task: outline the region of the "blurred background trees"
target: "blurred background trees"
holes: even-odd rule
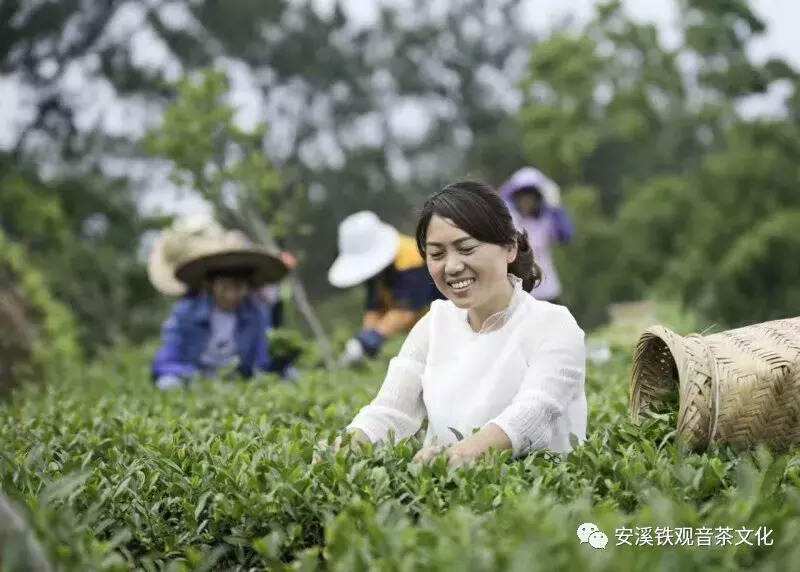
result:
[[[796,71],[783,60],[752,61],[746,48],[765,28],[746,1],[679,0],[680,42],[666,48],[655,25],[631,20],[618,1],[599,2],[594,15],[584,26],[557,26],[546,36],[534,37],[518,16],[519,0],[454,0],[433,4],[419,0],[381,7],[371,24],[353,23],[338,2],[159,1],[68,0],[54,4],[17,0],[0,5],[0,72],[28,88],[31,112],[18,120],[19,132],[0,160],[0,228],[7,240],[25,249],[27,261],[42,274],[46,290],[75,316],[76,336],[89,353],[119,341],[137,341],[156,334],[164,303],[147,284],[143,264],[149,230],[162,226],[169,218],[141,209],[145,200],[165,191],[132,174],[165,163],[187,171],[175,153],[182,146],[198,158],[207,141],[186,139],[175,146],[141,145],[147,132],[162,128],[162,114],[182,85],[198,85],[201,70],[216,69],[227,75],[223,88],[246,86],[247,103],[231,88],[227,102],[252,114],[246,130],[249,149],[259,149],[248,168],[225,174],[230,184],[247,186],[249,201],[262,197],[261,216],[301,261],[300,272],[312,299],[320,303],[333,295],[324,275],[336,252],[336,225],[347,214],[367,207],[408,233],[422,200],[447,180],[474,176],[498,185],[520,165],[535,164],[560,183],[578,232],[575,242],[556,253],[565,288],[564,300],[586,328],[603,323],[610,302],[656,297],[677,301],[699,313],[709,323],[731,326],[800,313],[800,191],[800,95]],[[779,84],[788,92],[783,113],[754,118],[740,114],[740,103]],[[87,112],[93,96],[114,103],[117,118]],[[192,178],[181,181],[187,189],[202,190]]]
[[[774,81],[790,82],[796,95],[797,75],[785,62],[772,60],[760,66],[748,60],[745,49],[749,41],[765,29],[746,2],[683,1],[683,44],[670,51],[661,45],[654,25],[634,23],[624,15],[619,1],[600,5],[595,18],[581,32],[558,32],[535,46],[523,85],[527,98],[518,114],[526,160],[541,166],[566,187],[567,202],[575,213],[580,234],[576,242],[558,253],[558,263],[564,274],[566,302],[588,325],[603,320],[608,302],[653,296],[677,300],[719,325],[738,325],[800,313],[797,291],[795,231],[789,231],[800,203],[796,124],[786,119],[744,119],[736,113],[737,99],[765,92]]]

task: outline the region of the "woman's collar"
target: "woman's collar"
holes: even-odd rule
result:
[[[517,276],[511,273],[507,273],[507,277],[514,287],[515,291],[519,290],[520,291],[522,290],[523,280]]]
[[[508,322],[515,310],[519,305],[522,300],[522,297],[525,293],[522,288],[523,280],[513,274],[508,273],[507,276],[513,288],[513,291],[508,305],[505,309],[488,316],[484,321],[479,331],[475,332],[469,323],[469,317],[468,310],[464,310],[464,321],[466,326],[474,333],[488,333],[499,329]]]
[[[509,305],[506,310],[507,315],[506,322],[510,316],[519,305],[527,293],[523,289],[523,280],[514,274],[508,273],[507,276],[514,289]]]

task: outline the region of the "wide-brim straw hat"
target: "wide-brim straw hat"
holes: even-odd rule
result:
[[[177,221],[171,228],[164,231],[154,246],[148,261],[148,275],[155,288],[168,295],[181,295],[192,289],[199,288],[209,272],[232,268],[252,268],[251,283],[254,287],[279,280],[287,274],[288,268],[282,261],[279,253],[265,247],[255,246],[239,231],[226,231],[215,222],[196,219]]]
[[[175,277],[175,269],[181,258],[185,256],[191,242],[199,240],[213,240],[223,236],[225,231],[217,222],[205,215],[188,215],[176,219],[170,227],[163,230],[155,242],[149,254],[147,265],[148,277],[152,285],[161,293],[174,296],[180,296],[187,292],[188,286]]]
[[[677,389],[679,401],[676,435],[679,440],[695,451],[705,450],[717,440],[738,447],[749,447],[763,442],[781,451],[800,440],[800,316],[748,326],[706,336],[695,334],[681,336],[662,326],[652,326],[642,334],[635,349],[630,387],[630,412],[632,421],[636,422],[640,414]]]
[[[399,233],[394,227],[381,221],[372,211],[360,211],[345,218],[339,225],[338,234],[339,254],[327,273],[329,281],[333,286],[344,288],[356,285],[374,276],[393,262],[397,254]]]
[[[280,253],[264,247],[254,245],[239,231],[228,231],[219,239],[207,241],[198,241],[184,258],[175,267],[175,278],[193,288],[199,288],[209,273],[230,268],[247,268],[252,270],[249,280],[253,287],[259,287],[271,282],[277,282],[287,274],[288,269],[281,259]]]

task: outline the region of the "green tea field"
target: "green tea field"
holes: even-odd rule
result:
[[[379,387],[385,360],[357,373],[310,372],[294,386],[266,376],[250,382],[203,383],[185,391],[158,392],[146,377],[147,355],[120,352],[85,371],[80,382],[25,390],[0,408],[0,484],[28,519],[50,559],[64,570],[208,570],[313,569],[332,570],[725,570],[742,569],[785,570],[800,559],[800,454],[777,455],[762,449],[738,453],[722,446],[702,455],[681,453],[674,443],[675,410],[656,413],[637,426],[627,420],[627,389],[630,355],[619,351],[603,366],[589,366],[587,384],[590,412],[587,442],[566,456],[542,451],[519,461],[498,453],[477,463],[448,471],[444,458],[423,467],[409,463],[420,442],[417,438],[393,444],[323,454],[322,463],[313,463],[316,441],[334,436]],[[609,538],[603,549],[579,541],[576,528],[591,522]]]

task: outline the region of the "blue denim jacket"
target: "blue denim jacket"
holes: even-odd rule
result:
[[[201,372],[200,358],[206,347],[210,334],[210,318],[213,307],[213,301],[209,293],[187,295],[173,306],[171,314],[162,327],[162,345],[156,355],[151,371],[153,379],[166,375],[188,377]],[[242,376],[249,377],[256,371],[281,372],[286,365],[270,358],[266,334],[271,322],[270,307],[258,302],[251,296],[238,308],[235,335],[237,353],[239,360],[238,370]]]

